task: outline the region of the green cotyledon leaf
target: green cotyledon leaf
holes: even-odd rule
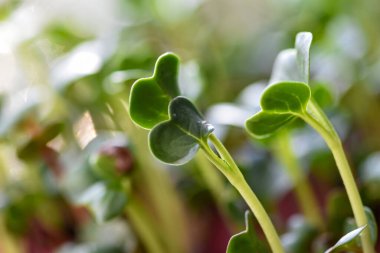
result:
[[[311,96],[311,92],[309,87],[307,84],[299,82],[281,82],[270,86],[266,89],[262,95],[260,104],[263,111],[271,111],[277,113],[291,113],[295,114],[300,113],[307,110],[306,109],[307,104]]]
[[[172,164],[182,164],[188,162],[195,154],[199,148],[199,143],[207,138],[210,133],[214,130],[213,126],[206,122],[193,104],[187,98],[179,96],[171,101],[169,107],[169,111],[170,119],[159,124],[153,128],[149,135],[149,145],[151,150],[155,157],[165,163]]]
[[[227,247],[226,253],[248,253],[252,252],[268,253],[270,252],[266,246],[258,237],[255,231],[254,226],[253,217],[252,212],[246,211],[245,216],[246,230],[231,237]]]
[[[131,89],[129,104],[129,111],[131,119],[139,126],[146,129],[151,129],[156,125],[161,122],[169,119],[168,111],[168,107],[170,100],[180,95],[180,93],[177,81],[179,63],[179,59],[174,53],[165,53],[159,57],[156,63],[153,76],[146,78],[141,78],[134,83]]]
[[[273,134],[279,129],[286,125],[296,117],[306,112],[306,108],[311,96],[310,86],[308,86],[309,78],[309,53],[312,40],[312,34],[308,32],[302,32],[297,34],[295,48],[283,50],[277,57],[275,61],[269,85],[262,95],[261,100],[261,111],[250,118],[246,122],[246,129],[252,135],[257,138],[266,138]]]
[[[264,92],[261,98],[261,106],[262,110],[247,120],[245,125],[248,132],[256,138],[264,138],[268,137],[297,117],[297,115],[303,114],[306,110],[307,104],[311,96],[311,92],[309,86],[304,83],[296,82],[281,82],[269,86]]]

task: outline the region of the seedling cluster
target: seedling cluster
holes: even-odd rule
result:
[[[249,186],[234,160],[222,143],[213,132],[215,128],[204,119],[193,103],[187,98],[182,96],[177,82],[178,78],[179,59],[174,53],[166,53],[158,58],[153,75],[147,78],[141,78],[134,83],[130,92],[129,113],[133,122],[142,128],[149,130],[149,146],[152,153],[156,158],[165,163],[175,165],[179,165],[189,162],[200,149],[208,159],[228,180],[237,190],[245,200],[251,211],[246,213],[246,231],[231,237],[227,253],[269,252],[264,244],[257,238],[252,225],[252,214],[255,216],[264,233],[272,252],[277,253],[282,253],[286,251],[274,226],[269,216],[255,194]],[[276,59],[269,85],[262,94],[260,104],[261,110],[246,121],[245,126],[247,133],[254,138],[258,139],[273,138],[282,138],[280,132],[287,131],[289,124],[296,119],[301,119],[317,131],[325,141],[334,157],[352,208],[356,224],[356,228],[341,239],[324,253],[339,252],[343,249],[356,250],[361,247],[364,253],[374,253],[374,245],[376,241],[376,224],[369,208],[363,206],[358,190],[339,137],[333,126],[312,96],[309,81],[309,53],[312,40],[312,34],[307,32],[297,34],[295,48],[282,51]],[[321,224],[322,216],[309,212],[310,220],[321,230],[326,229]],[[355,238],[361,238],[359,243]],[[299,180],[306,180],[302,176]],[[311,190],[304,187],[309,193]]]

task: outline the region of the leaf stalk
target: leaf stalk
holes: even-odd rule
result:
[[[220,141],[214,134],[210,134],[209,139],[216,149],[220,156],[219,158],[206,142],[200,144],[202,148],[208,158],[226,177],[235,188],[236,188],[248,205],[258,221],[267,239],[271,249],[275,253],[286,253],[281,243],[281,241],[275,229],[273,224],[261,203],[248,184],[245,179],[232,157],[224,146]]]
[[[339,136],[334,128],[324,113],[315,102],[311,100],[308,107],[309,111],[300,117],[318,132],[322,137],[330,149],[333,155],[340,174],[348,196],[353,212],[357,227],[360,227],[368,224],[368,222],[363,204],[354,178],[348,162]],[[361,235],[361,241],[364,253],[375,253],[372,241],[371,240],[369,229],[365,229]]]

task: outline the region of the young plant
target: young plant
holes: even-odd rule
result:
[[[298,204],[308,223],[321,230],[324,230],[325,226],[317,201],[307,177],[302,168],[298,160],[291,144],[291,135],[292,129],[283,129],[276,134],[262,141],[261,144],[265,145],[273,155],[275,159],[279,162],[292,183],[296,199]],[[260,83],[256,83],[249,86],[240,93],[239,98],[236,103],[223,103],[214,105],[209,108],[207,114],[214,124],[223,126],[243,128],[246,118],[250,115],[252,110],[255,111],[259,110],[259,103],[258,99],[251,99],[264,90],[264,85]],[[324,94],[328,93],[326,90]]]
[[[132,87],[130,95],[129,111],[132,119],[137,125],[150,131],[149,136],[149,144],[152,154],[161,161],[168,164],[177,165],[183,164],[191,160],[200,148],[207,157],[226,177],[229,181],[239,192],[245,200],[260,224],[273,252],[278,253],[284,252],[281,242],[269,217],[260,202],[247,183],[232,157],[216,136],[212,133],[214,129],[213,126],[206,122],[191,101],[180,95],[177,79],[179,60],[177,56],[171,53],[166,53],[158,58],[153,76],[137,80]],[[215,153],[209,144],[210,141],[218,153]]]
[[[367,226],[368,222],[365,212],[356,184],[344,152],[339,136],[325,114],[311,97],[311,93],[309,85],[309,51],[312,39],[312,33],[303,32],[298,34],[296,38],[295,49],[289,49],[280,53],[276,61],[271,79],[270,84],[261,96],[261,111],[250,118],[246,121],[246,127],[249,133],[257,138],[265,138],[271,135],[294,119],[299,117],[314,128],[323,138],[332,152],[347,192],[353,211],[357,227]],[[361,241],[364,253],[374,253],[374,242],[371,240],[369,230],[366,229],[362,232]]]

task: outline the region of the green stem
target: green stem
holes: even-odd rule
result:
[[[292,181],[297,199],[302,211],[309,222],[322,230],[324,229],[324,223],[316,199],[304,173],[297,160],[290,144],[289,136],[288,132],[283,132],[276,138],[276,142],[273,148],[275,152],[274,153],[278,160],[283,164],[286,171]]]
[[[323,138],[332,152],[340,174],[348,196],[353,212],[357,227],[368,224],[368,223],[363,204],[352,173],[343,148],[342,144],[338,135],[334,128],[323,112],[312,100],[310,103],[309,111],[300,116],[306,122],[314,128]],[[364,253],[375,253],[374,248],[370,237],[370,233],[369,229],[365,229],[361,235],[361,240]]]
[[[134,199],[129,201],[126,207],[125,211],[136,233],[146,249],[150,253],[165,253],[166,251],[163,247],[162,243],[159,239],[157,235],[161,234],[153,228],[155,228],[152,221],[141,204],[136,201],[138,200]]]
[[[268,215],[255,194],[254,193],[249,186],[244,177],[231,156],[224,146],[214,134],[209,135],[209,140],[210,140],[217,150],[221,157],[220,159],[210,148],[207,143],[201,143],[202,148],[208,158],[226,177],[230,182],[238,191],[247,203],[253,213],[258,221],[266,237],[271,248],[274,253],[285,253],[279,237]]]

